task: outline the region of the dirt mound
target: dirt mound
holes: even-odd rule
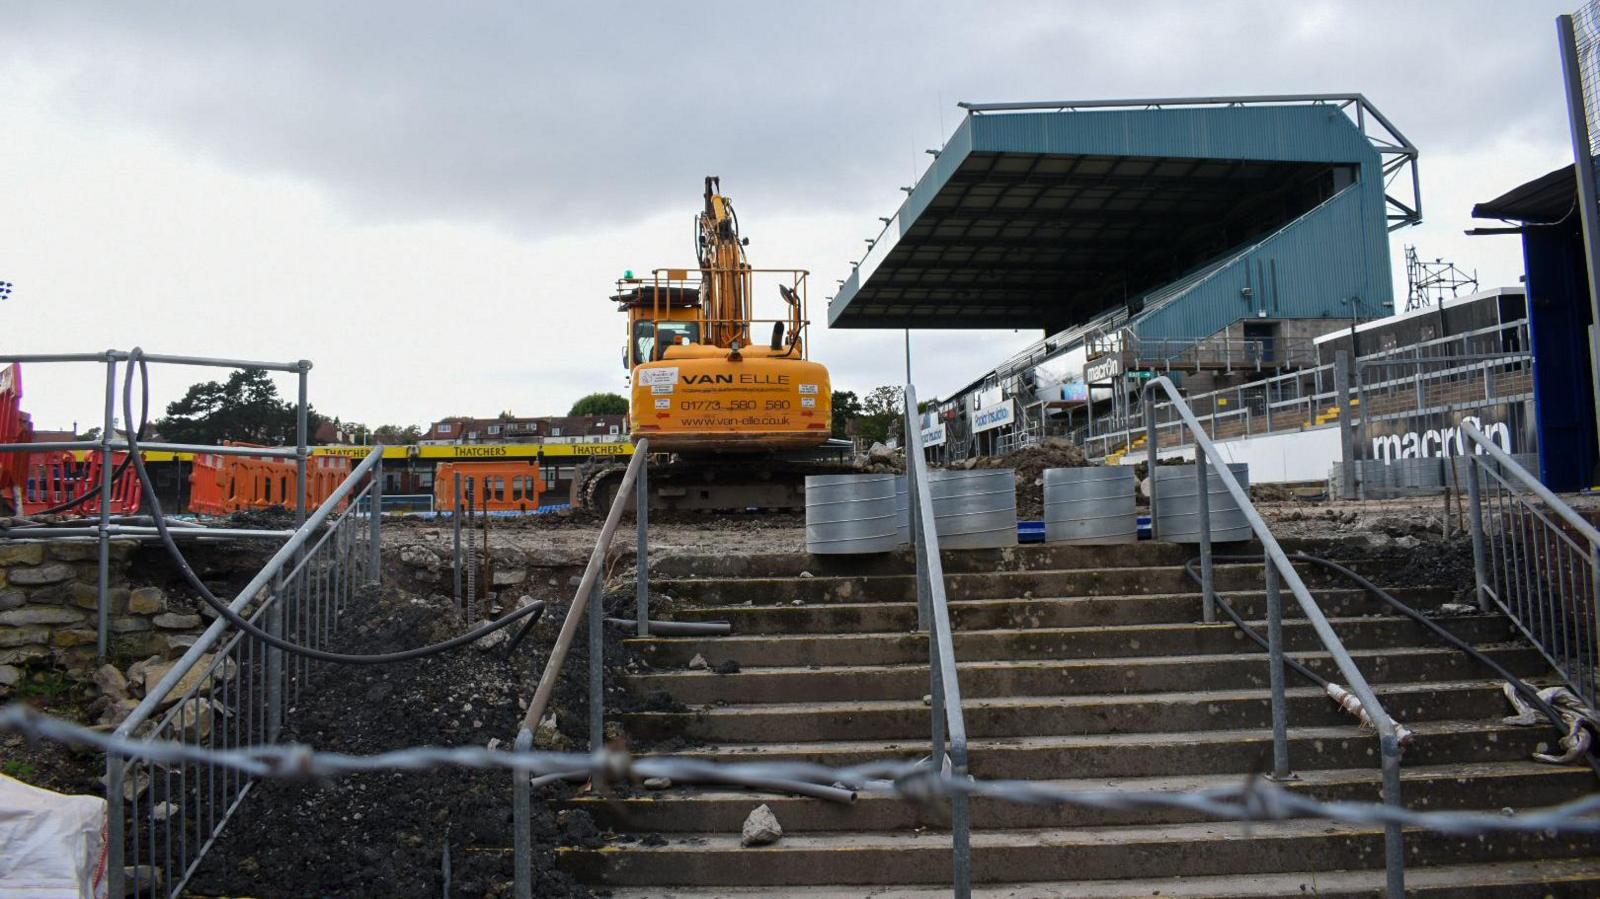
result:
[[[1079,446],[1058,438],[1052,438],[998,457],[980,457],[968,460],[961,467],[971,469],[1012,469],[1016,471],[1017,511],[1020,520],[1040,520],[1043,514],[1043,472],[1048,469],[1061,468],[1087,467],[1093,464]]]

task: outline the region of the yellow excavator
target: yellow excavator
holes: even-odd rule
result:
[[[654,269],[648,276],[624,275],[610,299],[628,317],[624,364],[631,372],[630,427],[633,441],[648,438],[651,452],[673,454],[671,459],[650,469],[651,507],[694,510],[803,509],[803,475],[839,469],[816,454],[831,438],[831,385],[826,367],[807,358],[807,271],[796,269],[756,269],[749,264],[731,199],[721,193],[719,177],[705,178],[704,207],[694,220],[698,267]],[[621,466],[607,465],[574,478],[573,503],[581,507],[606,509],[620,480]],[[757,285],[773,285],[781,313],[771,318],[756,318],[753,308]]]

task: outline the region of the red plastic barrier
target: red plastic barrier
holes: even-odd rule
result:
[[[99,453],[90,453],[83,462],[77,462],[68,451],[26,453],[25,475],[21,484],[22,510],[24,514],[36,514],[62,506],[75,499],[87,496],[101,483],[101,470]],[[138,513],[142,502],[142,486],[131,466],[113,481],[111,495],[111,513],[119,515]],[[99,501],[97,497],[61,510],[60,514],[98,515]],[[128,455],[124,452],[113,452],[112,466],[117,468]]]
[[[20,410],[22,387],[19,364],[14,363],[0,370],[0,443],[22,443],[31,441],[32,431],[30,418]],[[15,494],[25,480],[29,453],[0,453],[0,493],[9,502],[15,502]]]

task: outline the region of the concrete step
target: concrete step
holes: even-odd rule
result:
[[[1198,683],[1243,687],[1265,687],[1268,677],[1265,653],[1259,651],[1136,658],[965,662],[958,666],[963,697],[1129,694],[1182,690]],[[626,680],[636,694],[664,691],[685,704],[833,701],[918,700],[929,691],[929,671],[925,662],[888,665],[752,667],[730,676],[702,670],[677,670],[631,675]],[[1406,648],[1352,650],[1358,666],[1372,683],[1462,680],[1484,675],[1485,669],[1453,648]],[[1530,677],[1547,673],[1544,659],[1529,646],[1505,643],[1477,647],[1519,676]],[[1326,677],[1336,675],[1328,653],[1299,653],[1296,659]]]
[[[1136,872],[1145,877],[1193,877],[1382,868],[1383,828],[1318,820],[1299,820],[1249,826],[1216,822],[1128,827],[977,831],[972,834],[974,882],[1052,881],[1067,872],[1080,879],[1115,879]],[[612,885],[665,884],[784,887],[807,884],[895,885],[948,883],[952,871],[949,834],[915,831],[887,833],[797,834],[755,850],[740,847],[739,834],[673,835],[662,845],[557,850],[561,865],[586,882]],[[1501,834],[1490,840],[1413,831],[1406,833],[1408,850],[1439,865],[1574,857],[1594,850],[1592,837]]]
[[[971,774],[990,779],[1051,779],[1069,772],[1083,778],[1113,778],[1210,774],[1248,774],[1270,760],[1271,736],[1267,730],[1256,728],[1245,730],[1028,737],[972,740],[969,746]],[[1409,725],[1416,738],[1404,753],[1405,766],[1524,760],[1535,750],[1554,741],[1550,728],[1508,726],[1493,720],[1420,721]],[[890,758],[916,759],[928,755],[927,739],[912,741],[871,740],[779,743],[724,743],[682,750],[679,755],[711,761],[804,761],[842,767]],[[1297,769],[1375,768],[1378,764],[1377,735],[1354,725],[1308,728],[1290,723],[1289,746],[1291,766]]]
[[[1197,554],[1194,546],[1142,540],[1136,543],[1095,546],[1040,544],[995,549],[947,551],[940,555],[946,573],[1076,569],[1179,565]],[[885,575],[908,574],[914,570],[914,558],[907,548],[889,553],[859,555],[813,555],[797,553],[680,556],[652,561],[652,575],[665,578],[708,577],[799,577],[803,571],[815,576]],[[1338,551],[1338,547],[1326,541],[1304,541],[1294,544],[1282,541],[1287,551],[1303,550],[1315,554]],[[1243,554],[1260,551],[1258,544],[1228,544],[1227,552]]]
[[[975,699],[964,702],[964,715],[969,738],[1171,732],[1271,728],[1270,697],[1266,688],[1138,694],[1133,696],[1024,696]],[[920,701],[811,702],[716,706],[683,712],[635,712],[622,716],[629,734],[654,741],[674,737],[713,742],[792,742],[846,740],[916,740],[929,732],[930,709]],[[1464,719],[1507,711],[1500,681],[1477,681],[1393,684],[1376,687],[1380,701],[1393,717],[1408,724],[1428,720]],[[1320,689],[1295,678],[1287,694],[1288,720],[1302,727],[1336,726],[1351,719]]]
[[[955,635],[956,655],[963,660],[1068,659],[1233,653],[1250,644],[1245,635],[1231,624],[1182,623],[1018,630],[963,631]],[[731,659],[741,666],[872,665],[907,663],[927,659],[926,638],[916,633],[851,633],[823,637],[807,635],[630,638],[630,642],[653,668],[683,668],[698,654],[714,665]],[[1345,646],[1353,649],[1431,644],[1435,639],[1414,621],[1394,616],[1330,619]],[[1492,615],[1471,615],[1439,619],[1453,634],[1473,644],[1508,640],[1511,627],[1503,617]],[[1286,620],[1283,633],[1288,651],[1310,651],[1323,649],[1305,621]],[[1257,630],[1265,631],[1265,623],[1257,622]]]
[[[1241,878],[1233,875],[1194,877],[1013,884],[975,887],[974,899],[1146,899],[1155,895],[1167,899],[1286,899],[1315,896],[1325,899],[1371,899],[1382,894],[1384,875],[1378,871],[1300,871]],[[1600,894],[1600,866],[1591,859],[1550,859],[1529,861],[1407,867],[1407,896],[1443,899],[1589,899]],[[795,899],[927,899],[950,896],[949,887],[884,887],[865,892],[859,887],[785,887],[783,895]],[[610,894],[613,899],[765,899],[774,895],[768,887],[744,888],[649,887],[615,889]]]
[[[911,830],[917,828],[948,828],[948,805],[914,803],[883,794],[862,794],[853,806],[767,793],[677,788],[668,791],[574,798],[563,805],[588,811],[602,828],[621,833],[689,832],[738,833],[751,808],[764,803],[772,809],[787,833]],[[1404,767],[1402,794],[1409,808],[1433,810],[1476,808],[1532,808],[1560,803],[1593,787],[1594,774],[1586,767],[1559,767],[1528,761]],[[1195,812],[1169,808],[1145,808],[1110,811],[1064,805],[1050,806],[1028,805],[981,798],[971,802],[972,826],[981,830],[1161,824],[1204,820]],[[1329,801],[1379,801],[1380,773],[1374,768],[1302,771],[1284,787]],[[1100,780],[1058,780],[1046,782],[1063,790],[1176,791],[1223,788],[1239,784],[1237,774]]]
[[[1087,597],[1005,598],[955,601],[949,604],[952,626],[958,629],[1022,629],[1199,621],[1204,610],[1199,592]],[[728,620],[734,634],[831,634],[853,632],[909,631],[917,627],[917,608],[915,602],[840,602],[809,605],[685,606],[674,610],[674,619],[687,621]],[[1387,614],[1392,608],[1363,590],[1324,588],[1314,594],[1324,614],[1333,617]],[[1263,589],[1228,593],[1222,598],[1246,618],[1266,618],[1266,594]],[[1430,610],[1453,599],[1449,591],[1434,589],[1402,589],[1393,591],[1398,599],[1415,609]],[[1301,609],[1291,596],[1285,594],[1285,617],[1302,618]]]
[[[915,600],[915,578],[910,574],[860,576],[652,578],[652,585],[682,602],[717,605],[738,605],[747,602],[758,605],[788,604],[797,599],[807,603],[838,602],[906,602]],[[1058,597],[1187,593],[1197,588],[1182,565],[946,574],[946,596],[951,600],[1022,597]],[[1214,586],[1220,592],[1263,589],[1262,566],[1240,563],[1215,565]],[[1309,585],[1349,586],[1335,581],[1324,569],[1299,565],[1302,578]],[[1377,573],[1370,563],[1353,562],[1350,567],[1364,573]]]

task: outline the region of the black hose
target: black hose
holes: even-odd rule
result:
[[[1217,607],[1248,637],[1264,650],[1270,651],[1270,645],[1267,639],[1254,629],[1227,603],[1222,595],[1212,591]],[[1298,661],[1285,654],[1284,659],[1285,665],[1324,690],[1332,682],[1319,675]],[[1198,584],[1203,584],[1203,578],[1194,568],[1201,560],[1197,557],[1185,563],[1185,569],[1193,580]],[[1259,561],[1258,557],[1213,555],[1213,561]]]
[[[1537,690],[1512,673],[1498,662],[1357,572],[1338,562],[1298,551],[1290,557],[1292,561],[1301,561],[1318,565],[1343,576],[1403,615],[1417,622],[1438,639],[1492,671],[1546,717],[1563,737],[1567,736],[1566,723],[1557,711],[1539,695]],[[1250,627],[1221,596],[1213,592],[1217,605],[1250,639],[1266,650],[1270,645],[1259,632]],[[1285,664],[1325,689],[1329,682],[1285,654]],[[1263,562],[1260,555],[1213,555],[1213,561],[1234,562]],[[1204,583],[1195,569],[1200,560],[1197,556],[1185,563],[1185,570],[1196,583]],[[1592,750],[1585,755],[1589,765],[1600,776],[1600,759]]]
[[[150,500],[151,515],[161,540],[185,579],[211,608],[231,624],[270,646],[313,659],[342,664],[383,664],[424,658],[469,644],[498,629],[507,626],[524,617],[541,612],[543,605],[536,603],[522,608],[472,631],[438,643],[396,652],[365,655],[337,653],[305,646],[277,637],[239,615],[216,597],[195,572],[172,537],[139,449],[137,437],[130,431],[129,456]],[[134,366],[138,366],[143,394],[148,395],[148,376],[142,350],[136,347],[130,353],[124,384],[124,415],[131,421],[131,395]],[[147,415],[148,401],[144,405]]]

